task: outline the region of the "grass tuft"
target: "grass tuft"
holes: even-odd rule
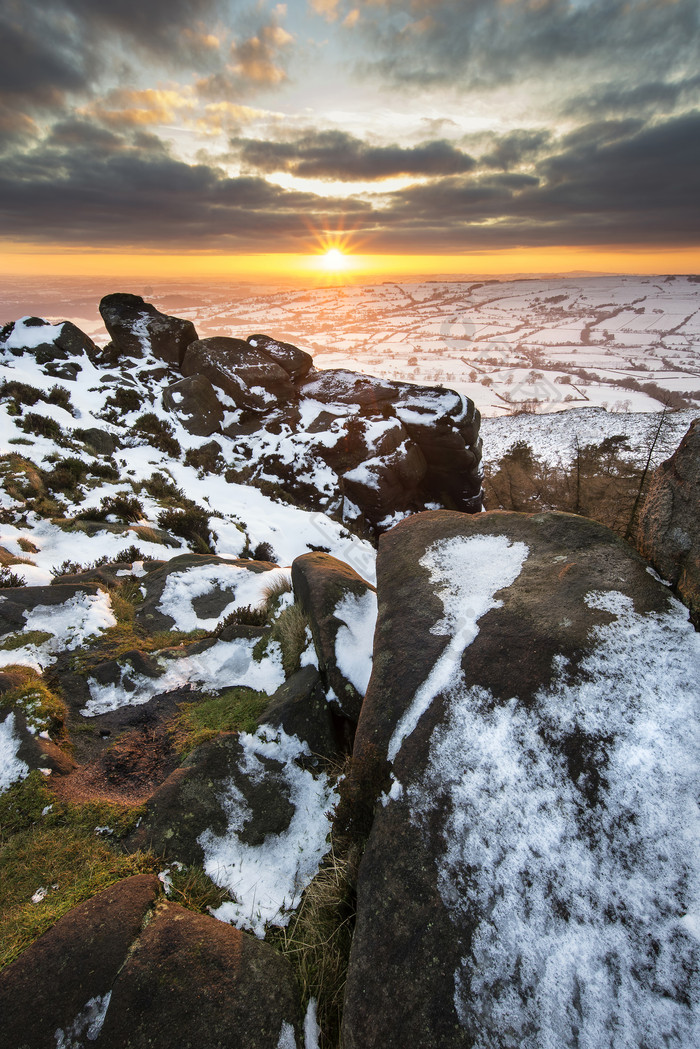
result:
[[[180,706],[180,712],[174,720],[171,729],[175,748],[184,755],[188,754],[198,746],[222,732],[255,732],[259,718],[270,702],[270,697],[266,694],[242,686],[228,690],[220,696],[213,696],[194,703],[185,703]]]
[[[24,781],[9,788],[0,798],[0,968],[8,964],[74,906],[119,880],[134,874],[158,870],[158,860],[150,854],[138,853],[126,856],[109,843],[123,836],[134,824],[143,810],[102,803],[77,806],[58,802],[48,789],[41,773],[33,772]],[[46,890],[45,899],[32,903],[32,897],[40,888]],[[106,827],[113,832],[107,837],[98,829]]]
[[[300,987],[304,1007],[312,997],[317,999],[317,1016],[321,1032],[320,1049],[339,1049],[345,983],[355,921],[355,886],[359,857],[356,849],[346,848],[336,841],[318,874],[304,892],[299,907],[286,928],[272,929],[267,938],[292,964]]]

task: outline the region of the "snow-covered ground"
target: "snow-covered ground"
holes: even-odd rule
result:
[[[590,276],[499,281],[444,280],[298,289],[224,284],[162,283],[150,287],[56,282],[28,286],[26,281],[0,283],[1,320],[10,320],[32,311],[53,320],[70,319],[99,340],[104,334],[96,307],[105,291],[130,290],[143,295],[164,311],[193,320],[201,336],[223,335],[244,336],[261,331],[308,349],[320,368],[346,367],[382,377],[449,386],[472,397],[484,416],[508,415],[518,403],[534,401],[539,411],[556,411],[567,407],[600,406],[616,412],[658,412],[663,394],[632,388],[653,382],[663,391],[681,393],[700,406],[700,278],[690,276]]]

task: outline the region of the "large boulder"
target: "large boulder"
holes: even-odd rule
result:
[[[343,369],[328,369],[311,372],[300,386],[300,391],[303,397],[324,403],[337,405],[356,406],[362,409],[364,413],[382,415],[391,410],[390,406],[400,397],[399,384]]]
[[[353,723],[358,719],[371,668],[372,640],[376,615],[376,589],[345,563],[323,552],[312,552],[296,558],[292,566],[292,582],[296,598],[308,615],[321,675],[328,693],[329,702],[338,713]]]
[[[491,513],[472,516],[440,511],[415,516],[380,538],[378,564],[379,609],[373,672],[357,729],[353,777],[371,798],[381,791],[358,880],[357,923],[348,973],[343,1042],[350,1049],[371,1045],[433,1047],[584,1045],[696,1045],[699,953],[697,935],[699,849],[692,819],[699,763],[691,729],[700,696],[700,642],[683,609],[630,548],[601,525],[571,515]]]
[[[126,356],[139,358],[151,354],[168,363],[179,367],[188,346],[199,337],[191,321],[163,314],[140,296],[127,293],[115,293],[106,296],[101,300],[99,309],[113,344],[120,353]]]
[[[638,547],[643,556],[649,560],[660,575],[671,583],[681,598],[690,609],[693,622],[700,630],[700,419],[693,422],[672,457],[660,465],[654,475],[649,492],[640,515],[638,538]]]
[[[154,920],[148,924],[115,983],[103,1027],[97,1043],[98,1049],[221,1049],[238,1045],[247,1049],[276,1049],[280,1046],[296,1046],[300,1027],[300,1008],[293,974],[289,963],[271,947],[207,915],[194,913],[170,902],[160,908]]]
[[[255,334],[248,337],[247,342],[255,348],[263,350],[267,356],[282,367],[295,382],[307,375],[313,365],[313,359],[311,355],[291,344],[274,339],[269,336],[261,334]]]
[[[156,875],[138,875],[119,882],[71,910],[0,974],[0,1015],[2,1019],[2,1044],[13,1049],[56,1049],[57,1045],[82,1045],[84,1038],[94,1042],[109,1001],[110,992],[132,946],[138,939],[144,920],[154,905],[160,886]]]
[[[165,389],[162,396],[163,407],[177,415],[185,429],[190,433],[197,436],[209,436],[220,430],[224,417],[224,410],[210,381],[203,375],[192,375],[178,381]]]
[[[93,341],[73,323],[68,321],[53,324],[41,318],[35,317],[26,317],[4,327],[0,333],[0,351],[7,348],[15,357],[28,353],[35,357],[38,363],[44,365],[47,372],[70,380],[74,379],[81,368],[78,362],[70,359],[78,358],[84,354],[94,363],[97,359],[100,351]],[[59,374],[52,371],[53,367],[59,367]]]
[[[171,902],[155,906],[160,887],[156,875],[139,875],[119,882],[69,912],[0,975],[0,1009],[3,1045],[15,1049],[52,1049],[95,1045],[96,1049],[217,1049],[236,1044],[252,1049],[277,1049],[281,1045],[295,1045],[300,1023],[298,995],[289,963],[270,947],[206,915],[193,913]]]
[[[187,376],[198,374],[206,376],[214,386],[222,390],[233,402],[235,407],[241,410],[266,413],[279,406],[295,402],[297,398],[296,389],[287,371],[259,348],[239,339],[223,337],[214,337],[196,341],[189,346],[182,362],[182,371]]]

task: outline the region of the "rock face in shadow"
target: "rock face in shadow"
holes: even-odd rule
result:
[[[685,917],[694,907],[690,876],[698,851],[688,816],[697,768],[688,728],[700,695],[700,643],[683,610],[634,553],[603,526],[566,514],[487,513],[474,517],[437,511],[414,517],[380,538],[378,569],[379,611],[372,676],[357,729],[353,776],[372,779],[379,798],[359,874],[357,922],[348,976],[344,1020],[344,1046],[529,1046],[611,1043],[610,1031],[624,1032],[624,1044],[641,1046],[652,1029],[657,1044],[693,1045],[693,1006],[697,993],[698,944]]]
[[[696,628],[700,629],[700,419],[693,422],[675,453],[656,470],[648,495],[640,515],[638,545],[641,554],[648,559],[663,578],[669,581],[689,609]]]
[[[224,416],[224,411],[210,381],[203,375],[194,375],[182,379],[165,389],[163,393],[163,407],[167,410],[176,412],[186,430],[195,436],[209,436],[214,433],[220,431]]]
[[[260,349],[239,339],[220,337],[214,337],[193,342],[188,348],[183,361],[182,369],[185,376],[202,375],[234,401],[236,408],[257,413],[264,412],[296,400],[296,391],[286,370]]]
[[[191,321],[163,314],[140,296],[127,293],[115,293],[106,296],[101,300],[99,309],[113,345],[122,355],[139,358],[146,356],[149,352],[158,358],[177,367],[181,364],[187,346],[199,337]]]

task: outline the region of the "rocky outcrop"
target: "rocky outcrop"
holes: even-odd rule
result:
[[[64,1032],[64,1044],[83,1043],[83,1038],[95,1041],[114,983],[131,947],[138,939],[144,920],[154,905],[160,886],[155,875],[138,875],[117,884],[71,910],[0,974],[0,1011],[4,1044],[19,1049],[57,1049],[56,1032]]]
[[[120,354],[139,359],[150,353],[169,364],[179,367],[188,346],[199,337],[191,321],[163,314],[140,296],[126,293],[115,293],[106,296],[101,300],[99,309],[113,344]]]
[[[656,470],[639,519],[638,546],[641,554],[649,560],[659,574],[671,584],[689,609],[695,626],[700,629],[700,499],[700,419],[693,422],[675,453]]]
[[[130,359],[155,356],[170,368],[145,367],[136,374],[152,403],[155,399],[191,435],[201,437],[221,436],[228,439],[221,458],[228,461],[228,479],[284,491],[285,498],[306,509],[320,510],[348,522],[363,535],[375,536],[408,515],[437,505],[472,513],[482,509],[482,477],[479,414],[472,402],[455,391],[384,380],[341,369],[317,370],[309,352],[260,332],[244,339],[219,336],[199,339],[191,322],[163,314],[139,296],[118,292],[105,297],[99,306],[113,343],[101,350],[71,325],[49,325],[35,317],[4,328],[0,338],[14,355],[30,351],[41,356],[46,372],[74,379],[81,366],[68,352],[87,353],[93,362],[118,369],[122,357]],[[131,378],[121,377],[125,388],[114,391],[106,417],[112,425],[118,421],[117,410],[132,411],[144,403],[144,390],[138,393]],[[174,448],[170,422],[149,420],[148,425],[161,448]],[[109,455],[109,437],[101,440],[92,427],[92,448]],[[172,368],[179,368],[184,378],[172,382]],[[108,374],[102,381],[115,381],[120,377]],[[36,333],[37,326],[45,328],[45,336]]]
[[[197,374],[182,379],[163,390],[163,407],[167,410],[176,413],[186,430],[195,436],[208,436],[220,431],[224,417],[224,410],[211,383],[205,375]]]
[[[642,1045],[649,1030],[679,1046],[692,1045],[697,943],[685,917],[694,905],[688,878],[692,832],[683,810],[695,787],[687,718],[700,695],[700,643],[665,587],[651,577],[644,562],[606,528],[565,514],[490,513],[474,517],[437,511],[416,516],[381,537],[378,564],[379,611],[373,672],[359,721],[354,756],[355,777],[372,777],[379,799],[359,874],[357,922],[347,982],[343,1043],[350,1049],[371,1044],[455,1047],[603,1043],[611,1029],[624,1029],[625,1044]]]
[[[366,655],[370,652],[376,614],[376,593],[374,588],[346,564],[324,553],[310,553],[295,559],[292,568],[292,583],[296,597],[308,616],[321,674],[328,691],[328,700],[337,713],[355,724],[358,720],[371,665]]]
[[[245,412],[263,413],[295,401],[297,394],[288,372],[260,349],[242,340],[222,337],[214,337],[193,342],[188,348],[181,367],[185,376],[202,375],[229,397],[236,408]]]
[[[171,902],[155,906],[160,886],[154,875],[139,875],[122,881],[73,909],[0,975],[0,1003],[3,1044],[18,1049],[54,1049],[58,1046],[94,1045],[100,1049],[169,1049],[176,1044],[184,1049],[218,1049],[225,1045],[244,1045],[253,1049],[275,1049],[282,1044],[295,1045],[300,1022],[297,994],[289,964],[270,947],[210,917],[193,913]],[[286,1030],[287,1042],[279,1040]]]
[[[247,342],[256,349],[260,349],[272,360],[283,368],[292,379],[297,382],[305,377],[313,365],[313,359],[310,354],[288,343],[273,339],[269,336],[261,334],[256,334],[248,337]]]

